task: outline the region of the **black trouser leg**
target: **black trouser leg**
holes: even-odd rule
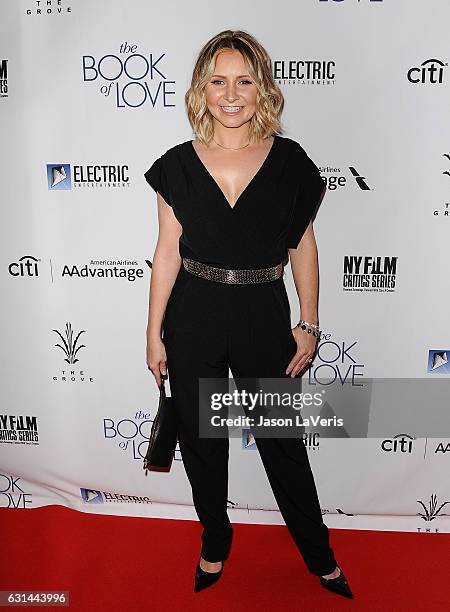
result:
[[[212,308],[210,316],[201,314],[202,305],[206,306],[207,302],[203,302],[191,284],[194,279],[187,277],[187,272],[182,272],[173,292],[174,297],[166,311],[164,342],[166,349],[170,388],[178,419],[180,450],[188,479],[192,488],[193,503],[203,528],[201,556],[206,560],[213,562],[227,559],[230,553],[233,531],[227,512],[229,442],[228,438],[199,438],[198,431],[199,378],[222,378],[224,390],[228,390],[229,367],[225,359],[226,339],[224,327],[215,316],[216,312]],[[188,285],[191,290],[189,299],[185,297]]]
[[[324,575],[334,572],[336,561],[329,542],[329,531],[323,520],[314,479],[305,445],[300,438],[274,438],[258,437],[256,431],[255,440],[270,484],[284,520],[310,572],[316,575]],[[283,280],[279,280],[252,290],[254,295],[249,297],[246,316],[237,316],[232,319],[230,327],[230,367],[234,378],[279,378],[286,377],[285,371],[296,350],[296,343],[291,330],[290,312]]]

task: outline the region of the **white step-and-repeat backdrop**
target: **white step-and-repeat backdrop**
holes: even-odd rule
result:
[[[146,328],[151,261],[157,237],[157,200],[142,174],[166,149],[193,136],[183,106],[196,54],[207,39],[223,29],[247,29],[269,49],[275,76],[285,96],[284,134],[299,141],[320,168],[329,188],[315,221],[320,263],[320,321],[325,334],[312,370],[326,365],[327,374],[356,385],[371,377],[426,379],[438,382],[449,376],[450,339],[447,308],[449,298],[447,242],[450,183],[450,86],[448,32],[450,7],[447,1],[369,0],[229,1],[223,7],[203,0],[154,2],[114,0],[3,0],[0,9],[0,80],[2,239],[2,379],[0,421],[0,506],[30,508],[58,503],[85,512],[196,519],[189,485],[178,449],[170,474],[144,473],[141,462],[158,398],[157,386],[146,365]],[[305,439],[328,526],[433,532],[450,531],[449,431],[438,437],[420,436],[405,422],[385,437],[331,439],[312,434]],[[255,445],[231,439],[229,513],[233,521],[283,524]],[[291,300],[293,325],[298,319],[298,303],[289,266],[285,277]]]

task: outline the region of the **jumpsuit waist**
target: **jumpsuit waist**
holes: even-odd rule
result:
[[[215,267],[192,259],[183,257],[182,259],[183,267],[192,274],[213,281],[231,284],[250,284],[274,281],[281,277],[283,273],[284,266],[287,261],[287,259],[272,267],[252,269],[227,269]]]

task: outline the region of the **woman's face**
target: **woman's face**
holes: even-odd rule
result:
[[[225,127],[237,128],[248,122],[256,111],[257,89],[247,70],[242,54],[236,49],[221,51],[217,57],[214,72],[205,89],[207,106],[213,117]]]

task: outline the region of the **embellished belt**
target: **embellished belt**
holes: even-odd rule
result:
[[[282,276],[285,261],[273,267],[256,269],[224,269],[208,265],[198,261],[182,257],[183,267],[189,272],[193,274],[209,280],[226,283],[235,284],[247,284],[274,281]]]

